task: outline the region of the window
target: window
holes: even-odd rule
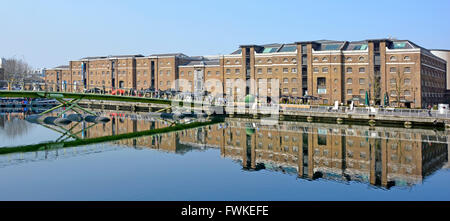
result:
[[[348,78],[347,80],[347,84],[352,84],[352,78]]]
[[[283,93],[289,93],[289,89],[288,88],[284,88],[283,91]]]
[[[230,74],[231,72],[231,70],[230,69],[226,69],[226,74]]]
[[[393,78],[390,79],[390,84],[395,85],[396,84],[396,80]]]
[[[216,75],[220,75],[220,72],[218,71],[216,71]]]
[[[365,60],[364,57],[359,57],[359,61],[364,61]]]
[[[257,71],[258,74],[262,74],[262,69],[260,68],[258,68]]]
[[[235,69],[235,73],[238,74],[240,74],[240,69]]]
[[[360,89],[359,92],[360,95],[365,95],[365,90],[364,89]]]
[[[408,61],[411,60],[409,56],[405,56],[404,59],[404,60]]]
[[[292,88],[292,92],[293,94],[297,94],[298,93],[298,89],[296,88]]]
[[[258,58],[257,63],[262,63],[262,61],[263,60],[259,59]]]
[[[390,69],[390,73],[396,73],[397,69],[395,67],[391,67]]]
[[[163,86],[163,81],[160,81],[160,86]]]
[[[169,69],[167,72],[167,76],[170,76],[171,72]]]
[[[292,61],[292,63],[296,63],[297,62],[296,58],[293,58]]]
[[[411,84],[411,80],[408,78],[407,77],[404,81],[405,86],[406,85],[410,85]]]
[[[288,58],[284,58],[283,61],[283,62],[287,63],[289,61]]]
[[[318,57],[314,57],[313,61],[316,62],[320,61],[319,60]]]
[[[273,60],[269,59],[268,58],[267,63],[272,63],[272,61]]]
[[[208,71],[207,74],[209,76],[211,76],[211,71]]]
[[[323,57],[322,60],[323,62],[327,62],[328,60],[328,58],[327,57]]]
[[[180,75],[183,76],[184,76],[184,71],[181,71]]]
[[[359,73],[365,73],[365,69],[366,68],[363,67],[359,68]]]
[[[390,94],[392,95],[390,96],[396,96],[397,94],[395,90],[391,90]]]
[[[272,74],[272,68],[268,68],[267,71],[268,74]]]
[[[313,71],[314,73],[318,73],[319,72],[319,68],[318,67],[314,67]]]
[[[391,56],[390,59],[390,61],[397,61],[397,57],[395,56]]]
[[[323,73],[328,73],[328,67],[323,67],[322,70]]]
[[[353,61],[352,60],[352,58],[351,57],[347,57],[346,61],[349,62]]]
[[[228,60],[226,60],[226,64],[230,64],[230,61]]]
[[[404,69],[404,73],[411,73],[411,68],[409,67],[405,67]]]
[[[411,92],[409,90],[405,90],[404,93],[405,96],[411,96]]]
[[[191,76],[192,74],[192,72],[190,70],[188,73],[188,76]]]
[[[350,67],[349,66],[346,70],[347,73],[352,73],[352,68]]]
[[[297,69],[296,68],[292,68],[291,71],[293,73],[297,73]]]
[[[292,78],[291,81],[293,83],[297,83],[297,78]]]
[[[288,68],[283,68],[283,73],[288,73]]]
[[[359,84],[365,84],[365,78],[360,78],[359,80]]]
[[[171,85],[171,81],[167,81],[167,86],[170,86]]]
[[[352,89],[348,89],[347,92],[348,95],[352,95]]]
[[[289,79],[288,78],[284,78],[283,81],[283,83],[289,83]]]
[[[160,75],[163,75],[163,71],[160,71]]]
[[[237,61],[236,59],[235,64],[239,64],[240,63],[238,59]]]

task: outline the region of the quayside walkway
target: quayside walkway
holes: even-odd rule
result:
[[[205,96],[195,100],[189,99],[180,99],[176,96],[163,98],[159,97],[145,97],[130,93],[129,95],[120,94],[118,95],[99,93],[97,91],[73,92],[55,92],[34,90],[30,91],[22,90],[0,90],[0,97],[7,98],[43,98],[56,100],[61,104],[44,112],[44,114],[62,107],[66,109],[78,108],[79,110],[90,113],[86,108],[138,111],[150,112],[155,111],[163,111],[170,112],[174,109],[182,108],[186,111],[200,111],[212,115],[226,115],[230,117],[236,116],[240,117],[263,118],[270,116],[277,120],[301,120],[311,122],[332,122],[340,124],[347,123],[359,123],[373,125],[401,125],[406,127],[421,126],[444,128],[450,129],[450,112],[446,110],[410,109],[391,108],[357,107],[351,108],[344,106],[337,107],[287,104],[262,104],[238,102],[218,102],[217,99],[213,102]]]

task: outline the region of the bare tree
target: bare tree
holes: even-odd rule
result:
[[[30,65],[25,61],[21,59],[19,59],[12,57],[14,58],[11,58],[5,59],[2,65],[4,69],[4,76],[5,80],[17,82],[21,82],[28,76],[32,69]]]
[[[375,104],[377,100],[380,100],[381,102],[381,91],[380,78],[379,74],[375,73],[374,75],[369,74],[369,81],[370,85],[369,92],[370,100]]]
[[[394,90],[396,94],[396,104],[398,108],[400,105],[400,100],[401,96],[404,92],[405,88],[404,87],[405,74],[400,71],[399,68],[396,68],[396,71],[393,78],[392,78],[394,81]]]

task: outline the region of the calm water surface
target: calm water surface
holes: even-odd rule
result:
[[[0,200],[450,200],[450,175],[448,159],[448,132],[418,129],[389,128],[324,124],[312,124],[301,122],[281,122],[276,125],[261,125],[257,120],[241,119],[226,119],[223,123],[159,135],[134,138],[89,145],[66,148],[55,148],[27,153],[18,152],[0,155]],[[170,126],[165,122],[145,115],[106,113],[112,120],[105,124],[81,123],[64,126],[33,124],[24,119],[28,113],[0,113],[0,148],[11,148],[19,146],[57,141],[61,142],[130,133]]]

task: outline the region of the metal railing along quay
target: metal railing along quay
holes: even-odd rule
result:
[[[300,112],[323,113],[335,113],[357,115],[391,116],[406,117],[413,117],[441,119],[446,119],[450,120],[450,114],[448,110],[440,110],[418,109],[392,108],[360,107],[355,107],[352,109],[346,106],[342,106],[338,108],[334,108],[330,106],[317,106],[299,105],[299,107],[295,107],[295,105],[291,105],[287,106],[280,105],[283,113],[287,111],[292,112]]]
[[[351,115],[372,116],[385,116],[422,118],[446,120],[450,120],[450,115],[449,110],[413,109],[386,107],[357,107],[351,108],[347,106],[341,106],[337,107],[331,106],[288,104],[262,104],[254,105],[243,102],[235,102],[227,101],[225,97],[215,97],[211,95],[201,96],[173,90],[163,91],[151,89],[144,89],[138,90],[131,88],[116,88],[101,86],[87,85],[88,89],[82,89],[82,85],[63,84],[64,86],[54,83],[34,83],[36,82],[26,83],[20,82],[16,83],[12,83],[8,81],[0,81],[0,90],[13,91],[59,92],[77,93],[84,94],[99,94],[114,95],[124,97],[148,97],[160,100],[164,100],[184,102],[189,102],[200,105],[211,105],[222,106],[226,109],[234,108],[236,110],[242,111],[242,109],[254,109],[249,111],[253,113],[257,112],[264,113],[269,113],[278,107],[275,112],[282,114],[295,114],[295,112],[308,113],[334,113]]]

